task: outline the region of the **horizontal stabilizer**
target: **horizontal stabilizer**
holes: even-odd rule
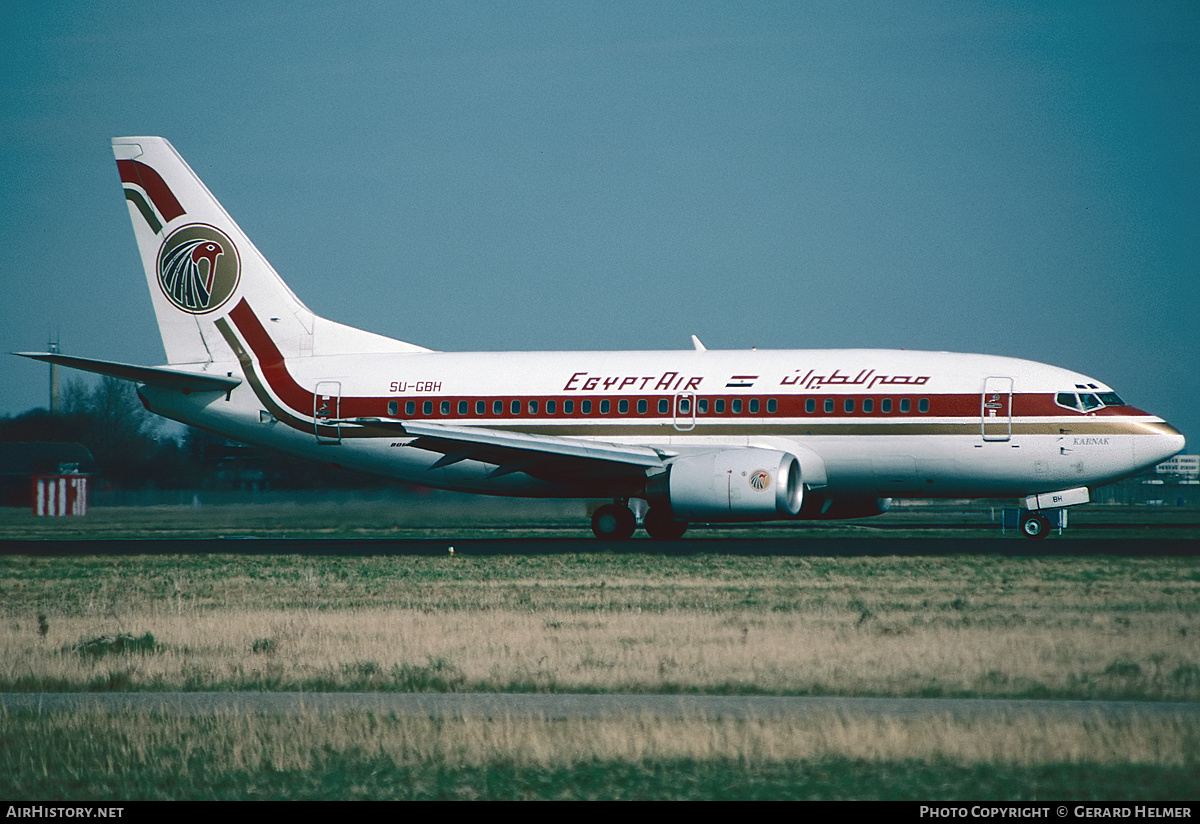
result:
[[[176,390],[193,392],[230,391],[242,382],[240,377],[197,373],[169,367],[151,367],[63,355],[55,353],[19,353],[13,354],[32,359],[118,378]]]

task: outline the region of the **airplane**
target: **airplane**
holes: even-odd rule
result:
[[[1089,502],[1091,489],[1153,466],[1184,449],[1184,436],[1163,420],[1127,404],[1112,388],[1084,374],[1035,362],[999,356],[896,350],[709,350],[693,335],[692,348],[676,351],[548,352],[439,352],[318,317],[299,300],[168,141],[160,137],[119,137],[111,141],[168,362],[151,367],[37,351],[17,355],[135,381],[144,406],[156,414],[251,444],[429,487],[505,496],[608,499],[592,516],[593,533],[603,539],[630,539],[638,525],[634,509],[645,510],[642,526],[652,539],[679,539],[690,524],[845,519],[881,514],[896,499],[1018,498],[1020,533],[1042,539],[1068,507]]]

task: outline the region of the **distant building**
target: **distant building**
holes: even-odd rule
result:
[[[0,505],[26,507],[31,506],[33,477],[40,475],[71,474],[93,474],[95,470],[93,457],[87,448],[77,443],[43,442],[2,442],[0,446]]]
[[[1194,455],[1180,454],[1157,465],[1155,469],[1155,474],[1172,476],[1182,479],[1200,480],[1200,455]]]

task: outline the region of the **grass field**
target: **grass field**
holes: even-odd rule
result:
[[[0,690],[220,690],[669,692],[1200,700],[1200,558],[929,557],[844,558],[596,553],[473,557],[311,556],[0,557]],[[288,718],[248,715],[192,719],[86,713],[0,716],[0,796],[7,798],[1023,798],[1188,799],[1200,788],[1200,719],[983,722],[826,718],[733,721],[630,718],[607,721],[437,720],[356,713]]]
[[[168,717],[83,712],[48,716],[0,716],[0,794],[5,798],[72,800],[95,799],[750,799],[1065,800],[1069,799],[1158,800],[1196,798],[1198,723],[1187,718],[1079,723],[1027,719],[1014,722],[849,718],[832,715],[756,720],[618,718],[610,720],[435,719],[352,712],[332,715]]]
[[[2,689],[379,690],[609,691],[1200,700],[1200,558],[817,558],[582,554],[472,558],[455,557],[201,556],[107,558],[0,558],[1,626]],[[151,641],[123,650],[101,639],[123,635]]]

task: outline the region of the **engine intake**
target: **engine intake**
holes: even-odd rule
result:
[[[721,451],[677,459],[670,465],[667,485],[672,515],[679,520],[704,521],[754,521],[793,517],[800,511],[803,495],[800,465],[795,455],[787,452],[757,448],[741,448]]]

